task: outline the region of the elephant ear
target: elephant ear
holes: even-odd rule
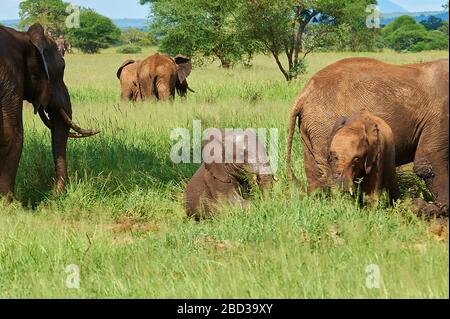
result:
[[[373,168],[373,166],[377,165],[380,158],[381,147],[380,134],[378,126],[376,123],[371,122],[365,124],[365,131],[369,148],[364,164],[365,170],[366,175],[369,175]]]
[[[43,65],[44,69],[47,79],[49,79],[49,75],[48,66],[47,62],[45,58],[44,51],[46,48],[46,37],[44,33],[44,30],[41,24],[37,23],[36,23],[29,28],[27,32],[30,38],[31,43],[33,44],[38,51],[40,55]]]
[[[337,132],[346,125],[347,119],[347,117],[342,116],[338,118],[338,119],[335,123],[334,127],[333,127],[328,139],[328,148],[330,148],[331,144],[332,141]]]
[[[127,66],[136,62],[135,60],[129,59],[130,60],[126,60],[119,68],[117,72],[117,77],[120,81],[121,74],[123,70],[123,68],[125,68]]]
[[[174,58],[176,65],[177,63],[177,69],[178,79],[180,83],[183,83],[187,78],[190,74],[192,69],[192,64],[190,60],[187,56],[182,55],[178,55]]]

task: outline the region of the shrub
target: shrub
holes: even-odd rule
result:
[[[117,49],[117,53],[126,54],[133,54],[140,53],[142,52],[142,48],[137,45],[127,45],[120,47]]]

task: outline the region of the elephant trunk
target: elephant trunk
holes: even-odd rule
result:
[[[274,180],[275,180],[273,175],[269,174],[258,175],[258,184],[261,189],[262,193],[265,195],[269,194],[272,189]]]
[[[67,142],[69,135],[69,127],[61,116],[58,112],[54,110],[50,110],[49,113],[51,124],[52,151],[56,174],[56,182],[55,193],[58,194],[64,190],[66,183],[68,179],[67,166],[66,152],[67,146]]]

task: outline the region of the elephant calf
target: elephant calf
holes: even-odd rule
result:
[[[137,77],[137,69],[141,62],[142,61],[137,61],[129,59],[124,62],[120,67],[117,72],[117,77],[120,81],[121,87],[121,101],[129,101],[140,102],[142,98]]]
[[[212,216],[217,203],[222,200],[227,200],[232,203],[237,203],[245,205],[250,191],[255,184],[265,192],[271,188],[274,178],[264,146],[251,130],[235,132],[215,130],[208,141],[203,146],[203,163],[187,185],[184,194],[184,203],[188,216],[197,219]]]
[[[358,179],[362,179],[360,186],[362,192],[369,195],[373,195],[382,190],[386,190],[389,196],[392,201],[398,198],[399,194],[398,183],[395,168],[395,145],[391,128],[380,118],[375,116],[369,112],[364,110],[347,117],[342,117],[338,119],[330,135],[328,153],[328,162],[331,169],[333,181],[353,193],[354,182]]]

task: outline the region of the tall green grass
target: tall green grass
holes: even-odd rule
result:
[[[416,218],[411,212],[408,198],[419,195],[427,197],[420,184],[408,174],[401,176],[403,200],[391,209],[382,204],[372,209],[361,207],[345,196],[306,196],[288,184],[284,162],[289,112],[295,98],[310,77],[322,67],[347,56],[369,56],[393,63],[412,63],[446,57],[448,52],[426,52],[413,54],[381,53],[316,53],[308,57],[308,73],[296,82],[287,85],[269,57],[259,56],[250,70],[239,66],[225,71],[214,65],[194,69],[189,79],[190,86],[198,93],[190,94],[187,101],[176,100],[173,104],[148,103],[137,105],[119,102],[119,82],[115,76],[116,70],[129,55],[121,55],[110,49],[98,55],[66,55],[66,81],[72,96],[74,117],[81,126],[101,127],[102,133],[94,138],[70,141],[68,150],[70,183],[65,194],[56,198],[52,195],[53,173],[49,133],[27,104],[24,109],[25,145],[16,185],[16,201],[9,207],[0,206],[0,297],[230,297],[319,298],[340,297],[397,298],[401,297],[448,298],[448,241],[438,241],[428,233],[428,224]],[[194,118],[202,121],[203,130],[209,127],[279,128],[279,180],[270,196],[261,199],[257,193],[249,209],[225,206],[216,219],[197,223],[186,219],[182,204],[183,188],[199,164],[172,164],[169,155],[173,142],[169,138],[171,130],[177,127],[192,128]],[[65,267],[74,263],[81,267],[81,289],[67,289]],[[367,289],[365,268],[370,264],[380,265],[381,285],[379,289]],[[294,159],[295,169],[302,182],[306,183],[300,140],[296,135]],[[155,50],[150,49],[135,57],[143,58]]]

